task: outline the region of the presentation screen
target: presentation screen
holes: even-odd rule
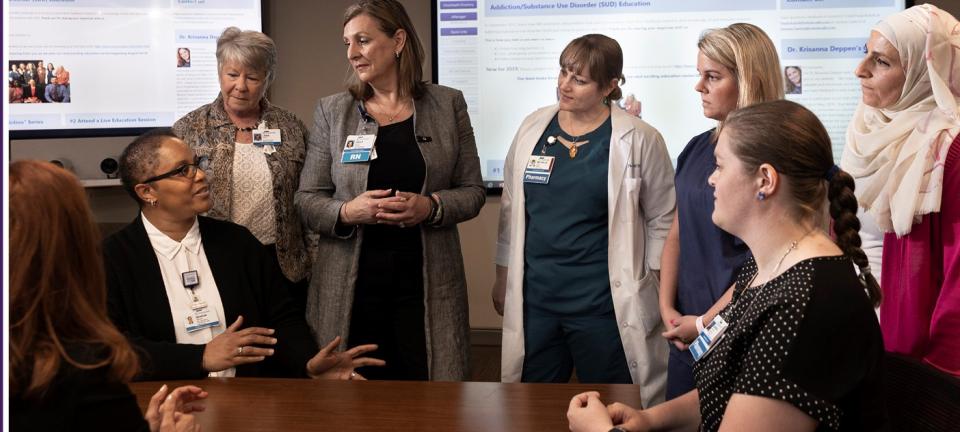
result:
[[[9,129],[13,138],[114,135],[139,129],[172,125],[175,120],[199,106],[213,101],[219,91],[215,58],[216,40],[226,27],[235,26],[245,30],[261,30],[261,0],[9,0],[9,59],[7,63],[9,110]]]
[[[638,100],[641,117],[662,133],[674,163],[689,139],[715,126],[715,122],[703,116],[700,96],[694,89],[698,76],[696,66],[698,36],[705,30],[744,21],[761,27],[776,45],[785,77],[789,75],[796,83],[786,97],[806,106],[818,115],[829,131],[837,159],[842,149],[846,127],[860,98],[860,85],[853,71],[863,57],[870,28],[882,18],[905,8],[905,0],[621,0],[617,1],[459,0],[434,0],[434,77],[438,83],[462,90],[466,97],[487,187],[502,186],[504,157],[522,120],[535,109],[556,103],[559,55],[569,41],[587,33],[602,33],[619,41],[624,53],[624,101]]]

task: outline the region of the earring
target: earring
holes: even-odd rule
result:
[[[757,199],[760,201],[762,201],[766,199],[766,195],[764,192],[760,191],[757,195]]]
[[[157,206],[157,200],[150,200],[149,202],[150,206],[155,207]]]
[[[400,58],[400,52],[398,51],[396,52],[395,53],[395,57],[398,61]]]

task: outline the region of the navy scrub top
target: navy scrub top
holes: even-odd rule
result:
[[[574,137],[562,131],[559,125],[558,116],[554,116],[534,148],[533,155],[554,156],[554,165],[548,184],[524,183],[526,222],[524,257],[524,303],[527,310],[560,315],[603,315],[613,311],[612,297],[610,292],[608,266],[608,175],[610,139],[612,129],[610,117],[595,130],[579,137],[578,141],[589,140],[587,144],[581,145],[575,158],[570,158],[568,149],[558,141],[551,145],[546,142],[549,136],[561,136],[572,141]],[[517,162],[526,165],[526,159]]]
[[[691,139],[678,158],[675,183],[679,224],[680,254],[676,309],[683,315],[703,315],[733,283],[738,270],[750,256],[749,250],[743,241],[717,227],[712,220],[714,205],[714,189],[706,182],[717,164],[714,154],[713,128]]]

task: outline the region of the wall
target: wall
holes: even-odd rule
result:
[[[280,63],[277,81],[271,91],[271,101],[294,112],[309,124],[312,120],[312,111],[318,97],[342,91],[343,82],[349,71],[341,38],[343,9],[353,2],[346,0],[265,0],[264,28],[276,41],[280,50]],[[471,325],[475,328],[500,328],[500,319],[492,309],[489,291],[493,281],[493,257],[500,197],[490,196],[479,217],[460,226],[470,295]],[[75,170],[81,178],[103,178],[97,167],[102,157],[118,155],[131,137],[111,138],[11,141],[11,159],[65,157],[73,162]],[[125,223],[135,216],[137,209],[120,188],[103,188],[90,190],[91,201],[98,221],[108,223]],[[431,50],[430,0],[400,0],[407,8],[427,52]],[[955,16],[960,16],[960,0],[937,0],[928,2],[937,5]],[[431,69],[429,59],[425,67],[426,79],[430,79]]]

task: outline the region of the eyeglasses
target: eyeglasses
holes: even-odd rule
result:
[[[142,183],[149,183],[177,176],[179,176],[190,179],[194,179],[198,170],[203,168],[207,165],[205,157],[199,157],[195,159],[194,163],[183,164],[177,167],[172,170],[144,180]]]

